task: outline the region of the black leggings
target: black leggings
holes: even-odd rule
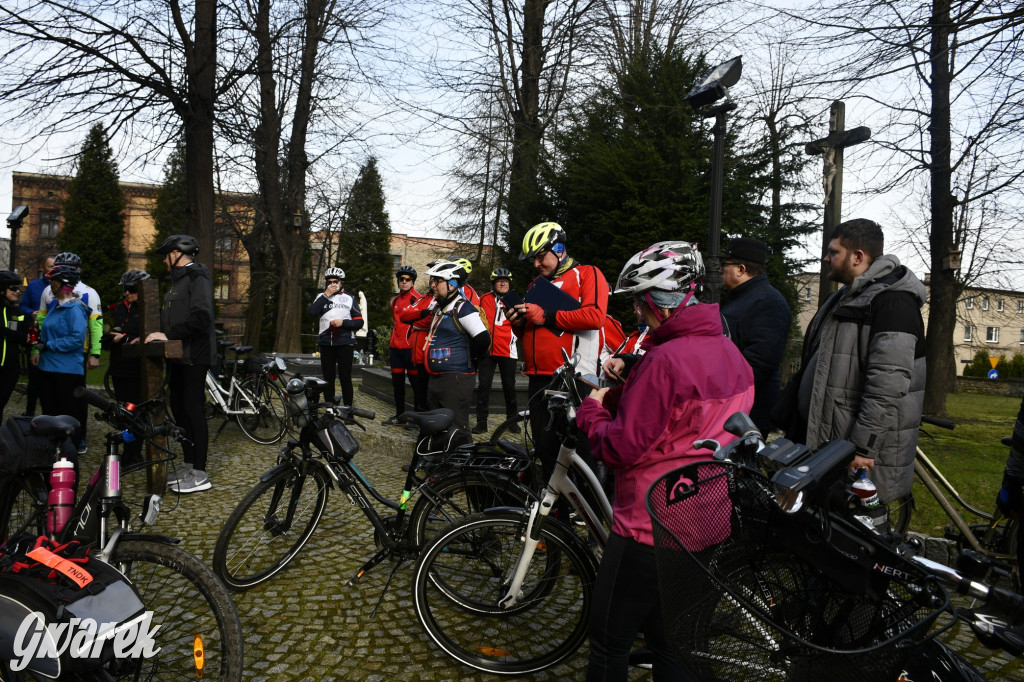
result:
[[[206,374],[210,365],[191,365],[171,363],[169,367],[170,408],[175,421],[184,431],[189,440],[182,443],[183,461],[202,471],[207,471],[208,444],[209,438],[207,421],[205,415],[205,390]]]
[[[351,407],[353,400],[352,372],[354,344],[336,346],[319,346],[321,366],[323,377],[328,384],[325,398],[331,400],[335,399],[335,379],[340,380],[343,404]]]
[[[70,415],[81,422],[82,405],[89,406],[83,401],[76,399],[73,394],[75,388],[79,386],[85,386],[85,375],[44,371],[40,371],[38,376],[39,396],[43,415]],[[77,445],[84,436],[81,425],[72,438],[73,442]]]

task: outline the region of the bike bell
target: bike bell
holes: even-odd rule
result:
[[[302,428],[308,423],[308,399],[305,393],[305,385],[302,379],[297,377],[290,379],[286,386],[286,391],[288,395],[288,407],[290,416],[292,417],[297,427]]]

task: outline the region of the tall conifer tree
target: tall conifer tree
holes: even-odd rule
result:
[[[345,216],[339,237],[338,264],[346,271],[346,287],[351,294],[361,290],[365,294],[372,324],[384,320],[384,312],[394,289],[391,249],[390,251],[391,233],[389,216],[385,206],[385,198],[376,158],[370,157],[361,168],[359,174],[350,191]]]

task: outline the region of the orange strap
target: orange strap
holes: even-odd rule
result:
[[[26,556],[60,573],[76,584],[79,588],[83,588],[94,580],[92,575],[80,566],[42,547],[38,547],[26,553]]]

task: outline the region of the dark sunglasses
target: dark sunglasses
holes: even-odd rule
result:
[[[123,291],[127,294],[128,293],[137,293],[138,288],[137,285],[135,286],[125,286]]]
[[[17,285],[11,285],[7,287],[7,291],[21,292],[22,290],[21,286]]]
[[[414,281],[409,277],[399,277],[398,280],[400,282],[409,282]]]

